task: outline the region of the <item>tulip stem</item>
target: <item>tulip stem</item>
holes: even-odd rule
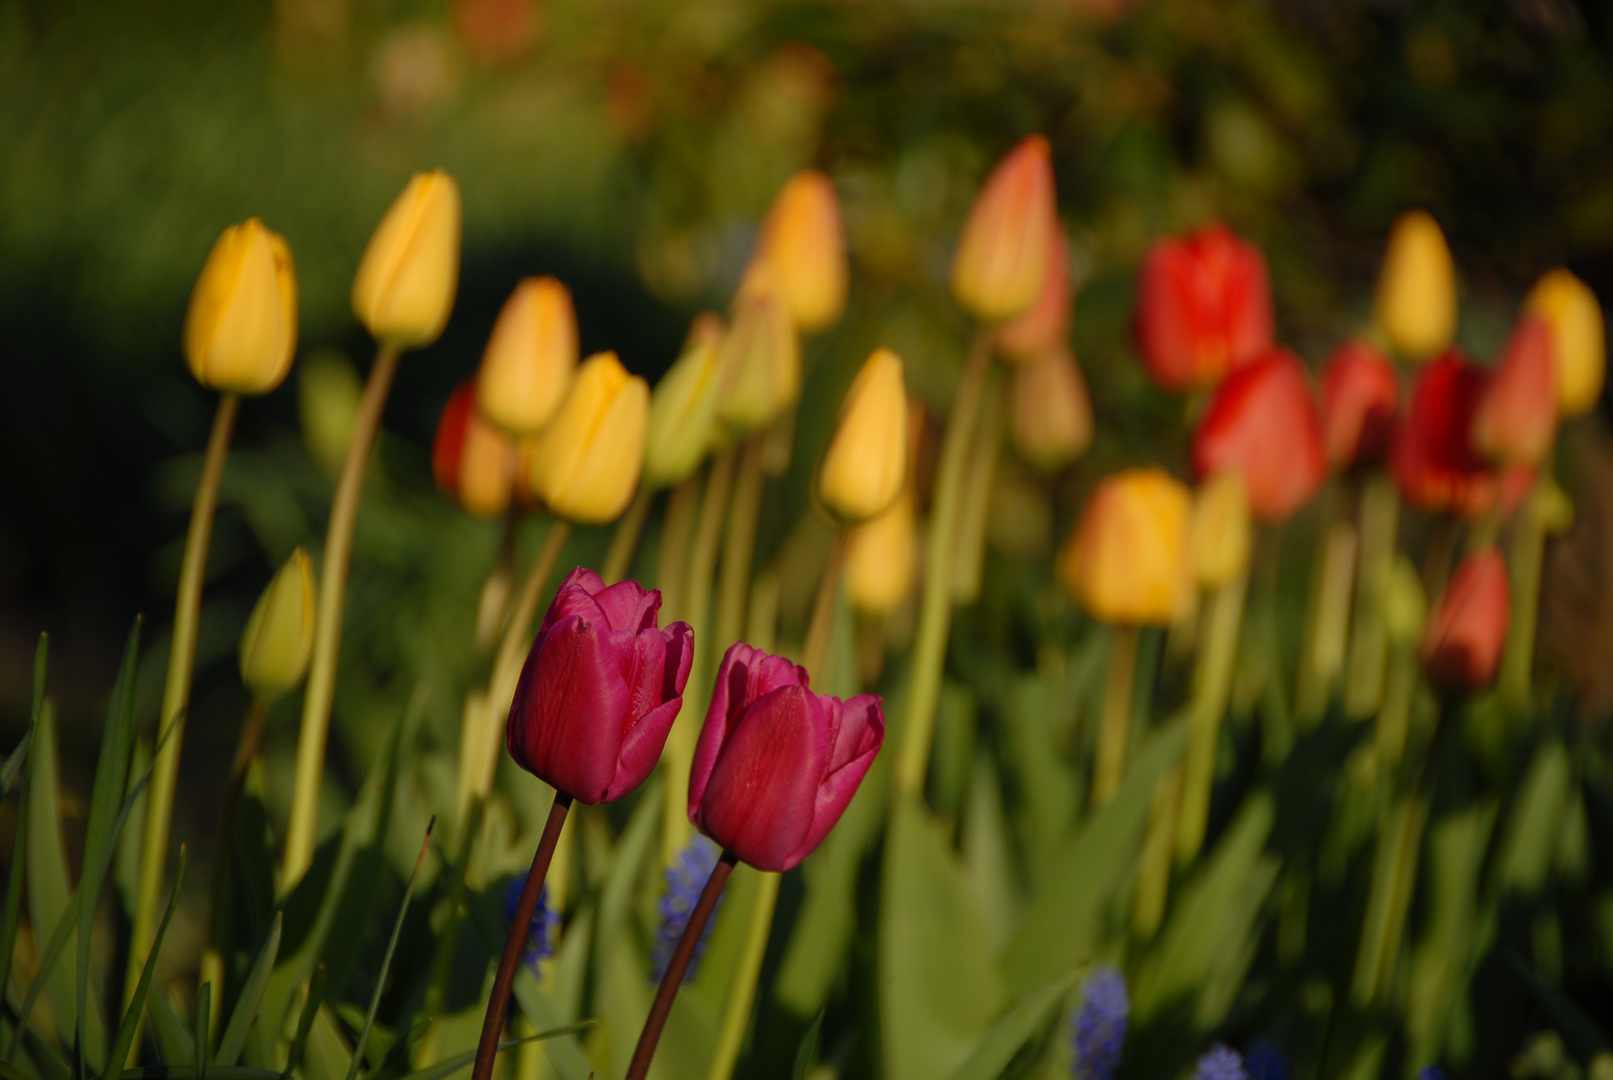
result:
[[[292,802],[284,855],[282,889],[289,894],[311,865],[318,829],[318,797],[323,778],[325,753],[336,681],[347,579],[354,532],[365,472],[401,353],[395,347],[381,346],[369,374],[333,500],[324,549],[312,654],[297,749]]]
[[[1111,642],[1101,721],[1097,739],[1090,803],[1094,810],[1106,805],[1117,791],[1123,776],[1131,716],[1131,702],[1135,677],[1139,634],[1136,626],[1114,625],[1111,629]]]
[[[737,856],[725,849],[713,870],[689,918],[657,991],[626,1074],[626,1080],[642,1080],[647,1074],[668,1015],[706,925],[737,862]]]
[[[1328,514],[1330,521],[1321,538],[1312,580],[1295,697],[1295,721],[1300,728],[1314,726],[1325,714],[1334,684],[1343,665],[1350,608],[1350,600],[1358,547],[1356,530],[1343,514],[1333,511]]]
[[[803,647],[803,665],[812,677],[824,682],[827,677],[824,666],[834,624],[834,602],[838,592],[848,547],[846,527],[836,529],[827,561],[815,595]]]
[[[760,972],[771,930],[782,874],[762,871],[758,880],[744,942],[725,1003],[723,1016],[707,1080],[729,1080],[737,1062],[749,1022]]]
[[[763,485],[767,431],[750,436],[739,451],[737,469],[722,547],[722,561],[718,577],[713,644],[725,648],[743,636]]]
[[[1380,471],[1369,477],[1362,486],[1359,508],[1360,550],[1349,651],[1345,698],[1346,715],[1360,719],[1377,713],[1384,696],[1388,645],[1384,616],[1395,551],[1399,498],[1392,480]]]
[[[625,578],[637,549],[650,506],[652,492],[641,488],[618,524],[603,564],[601,576],[607,585],[614,584]]]
[[[165,871],[177,776],[193,672],[201,595],[218,495],[240,400],[235,394],[224,394],[219,399],[193,504],[176,598],[173,636],[158,728],[173,735],[159,740],[146,799],[147,807],[140,851],[140,867],[124,994],[126,1004],[132,997],[154,937]],[[108,1063],[117,1069],[124,1063]]]
[[[1245,573],[1215,589],[1204,617],[1204,636],[1194,666],[1188,740],[1184,756],[1175,847],[1176,863],[1185,867],[1198,855],[1204,839],[1214,778],[1220,728],[1230,691],[1248,579]]]
[[[547,872],[573,798],[565,792],[557,792],[536,851],[508,933],[488,1003],[474,1063],[473,1080],[488,1080],[491,1074],[511,992]]]
[[[1541,504],[1542,483],[1537,480],[1514,523],[1509,552],[1509,565],[1512,601],[1498,684],[1501,699],[1512,711],[1521,712],[1528,706],[1531,687],[1531,669],[1533,660],[1544,555],[1545,534]]]
[[[988,329],[977,330],[970,347],[942,443],[937,470],[917,631],[913,647],[909,704],[902,744],[896,764],[894,793],[897,798],[921,798],[925,786],[952,611],[953,558],[970,449],[989,371],[992,338]]]
[[[689,547],[699,502],[699,480],[696,472],[673,487],[669,496],[663,521],[655,585],[662,591],[664,617],[672,621],[684,615],[687,599],[684,592],[685,575],[689,564]]]
[[[218,841],[214,857],[207,928],[206,946],[202,957],[198,986],[210,984],[213,989],[213,1002],[222,1004],[225,987],[225,975],[223,953],[224,914],[228,909],[230,873],[234,834],[249,768],[257,755],[262,727],[267,708],[262,701],[253,700],[239,734],[225,796],[218,822]],[[218,1025],[210,1023],[209,1031],[222,1031]]]

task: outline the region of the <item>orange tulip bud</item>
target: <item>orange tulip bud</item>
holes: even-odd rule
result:
[[[1595,406],[1601,395],[1606,368],[1606,344],[1603,315],[1595,295],[1581,280],[1565,269],[1557,268],[1544,275],[1531,291],[1525,303],[1526,310],[1546,320],[1552,327],[1552,343],[1558,400],[1562,415],[1571,417],[1583,414]]]
[[[553,277],[525,278],[509,296],[493,328],[476,377],[477,405],[483,416],[516,436],[535,433],[549,421],[564,393],[578,361],[577,325],[571,297],[565,286]]]
[[[1056,347],[1034,362],[1013,369],[1012,398],[1012,434],[1015,449],[1027,463],[1045,472],[1056,472],[1080,457],[1091,443],[1093,428],[1092,408],[1087,388],[1079,366],[1066,347]]]
[[[1044,136],[1032,135],[1021,142],[998,163],[979,190],[962,231],[952,266],[952,290],[959,304],[983,322],[999,322],[1028,310],[1042,288],[1048,263],[1048,248],[1057,217],[1050,148]]]
[[[1034,362],[1049,350],[1066,344],[1069,334],[1072,304],[1067,246],[1064,230],[1055,218],[1048,247],[1047,267],[1040,293],[1031,308],[998,328],[996,336],[997,345],[1009,360],[1020,362]]]
[[[1505,560],[1493,546],[1468,555],[1457,568],[1437,602],[1423,640],[1421,655],[1430,682],[1445,693],[1470,693],[1485,688],[1494,680],[1506,634],[1510,610],[1510,591]]]
[[[1322,382],[1322,417],[1325,443],[1329,462],[1339,468],[1380,463],[1387,452],[1393,430],[1398,398],[1398,377],[1393,367],[1373,345],[1357,338],[1346,342],[1336,349],[1325,365]]]
[[[461,217],[460,197],[456,183],[445,171],[416,174],[379,223],[361,260],[352,289],[353,311],[376,339],[396,348],[417,348],[436,340],[446,324],[456,295],[460,253]]]
[[[194,287],[184,327],[184,346],[189,370],[202,385],[229,393],[255,395],[269,392],[283,381],[293,360],[297,333],[297,288],[290,250],[283,238],[267,229],[260,220],[254,218],[225,230],[215,244]]]
[[[1498,366],[1488,380],[1474,416],[1472,435],[1474,447],[1494,460],[1537,465],[1550,449],[1557,431],[1558,403],[1553,366],[1552,334],[1549,324],[1539,317],[1525,315],[1516,326],[1505,347]]]
[[[1258,248],[1243,241],[1223,225],[1212,225],[1184,238],[1169,238],[1155,242],[1145,258],[1139,279],[1135,331],[1140,355],[1151,378],[1165,390],[1183,390],[1213,385],[1227,373],[1267,352],[1273,341],[1273,316],[1266,261]]]
[[[1327,471],[1319,415],[1299,360],[1285,350],[1276,347],[1260,359],[1233,372],[1218,388],[1195,433],[1193,444],[1194,471],[1200,479],[1229,468],[1240,472],[1247,486],[1250,509],[1259,520],[1279,521],[1287,518],[1319,490]]]
[[[807,334],[827,327],[837,321],[845,305],[847,282],[846,256],[839,206],[832,182],[819,170],[808,170],[795,174],[778,193],[763,225],[753,266],[766,262],[797,330]]]
[[[1178,616],[1192,596],[1192,570],[1189,544],[1191,501],[1187,488],[1157,467],[1122,470],[1102,481],[1092,495],[1078,527],[1060,552],[1057,569],[1062,583],[1093,618],[1115,623],[1168,625]]]
[[[476,389],[473,380],[465,380],[451,395],[440,420],[433,448],[433,474],[439,488],[475,517],[492,518],[500,516],[509,508],[515,476],[515,443],[504,431],[480,415],[476,407]]]
[[[1375,309],[1378,326],[1394,351],[1405,358],[1421,361],[1441,352],[1451,341],[1457,322],[1457,300],[1454,264],[1444,236],[1435,219],[1425,211],[1417,210],[1404,213],[1393,224],[1378,284]]]

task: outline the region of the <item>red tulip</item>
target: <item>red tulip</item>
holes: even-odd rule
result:
[[[1326,477],[1327,467],[1318,412],[1301,365],[1291,352],[1275,347],[1260,358],[1233,372],[1218,388],[1193,438],[1193,459],[1196,476],[1201,480],[1227,468],[1239,471],[1246,485],[1250,510],[1259,520],[1274,521],[1285,519],[1314,495]]]
[[[1472,435],[1475,447],[1496,461],[1538,464],[1550,449],[1557,431],[1558,409],[1554,370],[1552,334],[1549,324],[1537,316],[1526,316],[1519,321],[1507,343],[1477,408]]]
[[[524,665],[508,716],[507,749],[516,762],[560,791],[588,804],[618,799],[641,784],[659,760],[667,735],[679,711],[692,660],[692,637],[689,625],[679,621],[658,629],[661,594],[628,579],[608,587],[594,571],[578,567],[565,579],[547,612]]]
[[[1226,373],[1262,355],[1273,343],[1273,313],[1265,260],[1259,249],[1240,240],[1226,227],[1213,224],[1188,237],[1158,240],[1145,256],[1138,288],[1136,328],[1139,349],[1150,376],[1164,389],[1181,390],[1212,385]]]
[[[1484,514],[1496,503],[1498,476],[1475,450],[1471,438],[1473,422],[1489,376],[1485,370],[1468,362],[1458,350],[1452,348],[1421,369],[1413,386],[1409,408],[1397,427],[1391,449],[1391,466],[1402,495],[1410,502],[1428,511],[1449,511],[1472,517]]]
[[[1321,390],[1323,429],[1329,462],[1338,468],[1381,463],[1388,450],[1393,430],[1399,390],[1398,377],[1394,368],[1378,349],[1366,341],[1355,339],[1344,343],[1335,350],[1325,365]]]
[[[1510,591],[1505,560],[1493,546],[1468,555],[1455,571],[1437,603],[1425,633],[1422,649],[1422,660],[1430,682],[1446,693],[1467,693],[1482,689],[1494,681],[1509,621]]]
[[[806,669],[740,642],[726,652],[717,676],[713,697],[695,752],[689,787],[689,817],[703,832],[747,863],[763,871],[788,871],[814,850],[841,816],[884,741],[884,723],[880,698],[863,694],[846,701],[810,692]]]

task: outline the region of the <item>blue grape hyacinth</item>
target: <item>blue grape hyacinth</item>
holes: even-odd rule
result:
[[[1447,1080],[1447,1074],[1438,1064],[1430,1064],[1419,1069],[1417,1076],[1417,1080]]]
[[[659,983],[665,975],[679,941],[704,888],[720,857],[720,849],[704,835],[696,834],[664,871],[666,891],[658,903],[660,924],[652,956],[652,981]],[[694,976],[722,906],[720,897],[700,936],[684,977],[685,983]]]
[[[540,890],[539,901],[530,925],[522,958],[536,975],[538,962],[554,954],[553,935],[559,916],[550,909],[546,884]],[[518,877],[510,881],[505,894],[505,925],[513,924],[525,882]]]
[[[1249,1080],[1249,1075],[1245,1068],[1243,1060],[1237,1052],[1222,1044],[1217,1044],[1199,1058],[1194,1066],[1193,1080]]]
[[[1128,1027],[1130,1004],[1125,978],[1116,968],[1106,966],[1098,969],[1083,986],[1083,1002],[1072,1023],[1072,1038],[1075,1050],[1072,1074],[1080,1080],[1110,1080],[1119,1063]]]
[[[1290,1080],[1291,1072],[1287,1060],[1277,1046],[1266,1040],[1260,1040],[1250,1046],[1244,1055],[1244,1068],[1249,1080]]]

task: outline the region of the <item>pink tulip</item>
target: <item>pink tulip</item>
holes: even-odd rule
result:
[[[810,692],[806,669],[740,642],[726,652],[717,676],[713,697],[695,752],[689,787],[689,817],[701,830],[741,860],[761,870],[780,872],[793,868],[817,847],[841,816],[884,741],[884,725],[881,699],[863,694],[846,701]]]
[[[565,579],[545,616],[522,671],[509,714],[506,748],[517,763],[557,789],[587,804],[617,800],[641,784],[659,760],[666,738],[679,711],[692,660],[692,635],[688,623],[676,622],[664,629],[657,628],[661,594],[629,580],[607,587],[594,571],[578,567]]]

